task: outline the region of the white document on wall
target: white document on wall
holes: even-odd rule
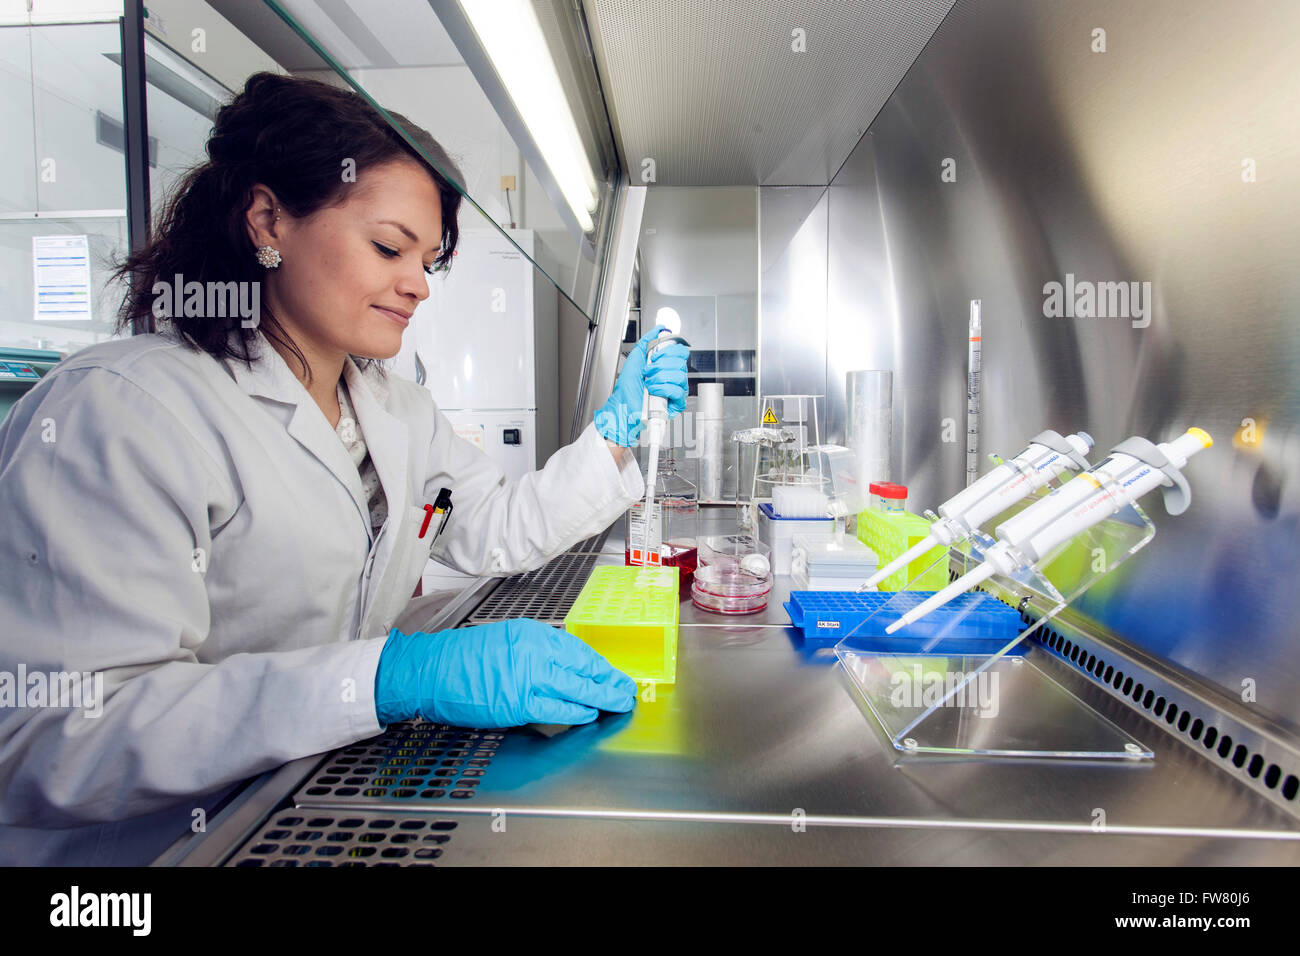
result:
[[[482,451],[486,451],[484,428],[481,424],[472,424],[454,423],[453,427],[455,434],[468,441]]]
[[[39,321],[89,321],[92,317],[90,266],[87,235],[82,235],[33,236],[32,245],[34,276],[34,320]]]

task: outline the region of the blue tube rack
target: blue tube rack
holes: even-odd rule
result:
[[[985,592],[967,592],[895,633],[886,635],[885,629],[907,611],[933,595],[932,591],[874,592],[792,591],[788,602],[783,604],[793,626],[801,630],[806,642],[825,643],[850,639],[855,647],[867,652],[896,653],[931,653],[949,655],[994,655],[1019,634],[1024,626],[1018,611]],[[1020,642],[1007,656],[1024,656],[1027,642]]]

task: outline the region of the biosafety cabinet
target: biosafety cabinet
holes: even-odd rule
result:
[[[329,845],[352,862],[578,864],[1300,864],[1300,543],[1300,232],[1300,138],[1295,121],[1300,6],[1284,2],[813,0],[493,0],[494,20],[470,0],[391,0],[377,17],[367,0],[155,0],[126,4],[143,55],[123,57],[115,28],[77,31],[90,77],[121,61],[127,104],[146,105],[154,152],[128,110],[121,144],[103,123],[94,159],[115,158],[130,188],[92,196],[27,175],[10,208],[65,217],[5,216],[7,274],[28,277],[34,230],[89,235],[89,249],[127,248],[177,165],[198,156],[215,107],[260,68],[347,87],[427,128],[457,162],[462,196],[458,256],[416,311],[392,371],[425,387],[459,433],[518,477],[578,436],[610,393],[627,351],[665,307],[677,311],[691,344],[687,411],[672,438],[692,480],[701,384],[720,385],[727,466],[734,433],[761,423],[760,396],[816,396],[821,443],[847,445],[856,425],[847,380],[861,371],[890,373],[888,472],[918,517],[967,488],[972,301],[982,304],[978,472],[1017,452],[1046,429],[1094,438],[1093,464],[1132,435],[1164,443],[1196,425],[1214,438],[1187,468],[1193,504],[1177,516],[1150,500],[1151,541],[1031,637],[1000,685],[1010,694],[1027,673],[1087,708],[1112,739],[1138,744],[1135,755],[1005,760],[906,751],[907,734],[884,735],[832,649],[804,640],[790,624],[791,576],[775,574],[767,607],[738,621],[681,602],[675,677],[632,711],[558,733],[404,724],[330,754],[303,757],[252,780],[197,834],[175,834],[160,864],[252,866],[330,862]],[[595,568],[624,563],[621,523],[522,576],[450,581],[452,596],[397,623],[429,632],[527,616],[559,627]],[[78,126],[49,90],[55,73],[20,40],[6,48],[26,81],[5,102],[43,104],[52,124],[27,114],[28,156]],[[8,346],[72,350],[107,332],[97,322],[46,336],[32,330],[29,277],[0,288]],[[734,470],[700,516],[700,535],[731,534],[754,477]],[[1132,289],[1123,308],[1057,309],[1059,289]],[[1043,610],[991,580],[988,594],[1027,625]],[[183,41],[199,28],[228,37],[204,60]],[[1021,714],[1027,727],[1049,726],[1067,711],[1049,705]],[[123,98],[115,87],[93,102],[106,114]],[[512,814],[508,833],[492,831],[494,811]],[[794,811],[806,831],[790,840]]]

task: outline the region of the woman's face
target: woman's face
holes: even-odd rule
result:
[[[272,312],[307,356],[331,362],[349,354],[373,358],[390,358],[400,350],[402,334],[417,304],[429,295],[427,272],[439,252],[442,226],[439,192],[430,174],[413,161],[399,160],[359,173],[344,204],[322,209],[305,219],[293,219],[281,208],[281,221],[274,222],[274,213],[257,215],[260,194],[256,191],[249,223],[262,222],[264,229],[253,228],[255,245],[265,244],[257,237],[269,231],[275,236],[268,241],[282,254],[282,264],[267,272],[265,285]]]

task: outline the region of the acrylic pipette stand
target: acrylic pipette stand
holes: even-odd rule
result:
[[[906,610],[908,586],[835,645],[835,651],[862,702],[898,750],[910,754],[1151,760],[1155,753],[1066,690],[1024,656],[1023,641],[1152,540],[1156,528],[1141,507],[1131,503],[1050,553],[1038,566],[1023,566],[1011,575],[996,575],[980,588],[1021,609],[1031,605],[1039,615],[994,654],[954,654],[941,635],[918,641],[915,653],[882,652],[875,637]],[[980,564],[996,540],[979,530],[966,542],[952,547],[951,571],[962,575]],[[1072,475],[1067,474],[987,524],[990,529],[1041,498]]]

